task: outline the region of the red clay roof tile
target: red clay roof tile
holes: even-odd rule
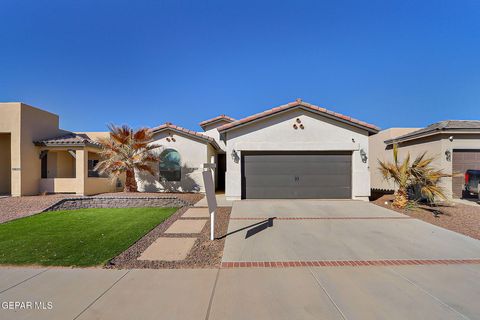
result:
[[[367,123],[348,116],[325,109],[325,108],[310,104],[311,103],[303,102],[300,98],[295,101],[261,112],[227,124],[223,125],[218,128],[218,131],[225,131],[254,120],[256,120],[291,108],[302,107],[330,115],[336,118],[344,120],[350,122],[351,124],[367,128],[370,131],[375,133],[379,131],[380,128],[372,124]]]
[[[233,121],[237,120],[224,114],[221,115],[207,120],[205,120],[199,123],[200,126],[203,127],[209,124],[210,123],[220,120],[222,120],[230,122],[235,122]]]
[[[170,122],[166,122],[165,124],[152,128],[151,129],[152,132],[158,132],[164,130],[170,129],[174,131],[180,132],[200,139],[205,141],[211,144],[216,148],[219,149],[219,147],[215,139],[207,135],[187,129],[173,124]]]

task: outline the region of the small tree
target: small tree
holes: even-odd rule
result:
[[[141,128],[135,131],[126,125],[121,126],[109,125],[110,134],[108,138],[101,138],[97,141],[102,145],[101,159],[95,168],[101,174],[106,173],[113,177],[118,177],[125,172],[126,178],[124,189],[125,192],[137,192],[137,184],[135,178],[135,170],[140,171],[146,171],[154,175],[154,170],[152,165],[159,162],[159,156],[154,153],[153,150],[159,148],[159,145],[149,144],[153,141],[151,131],[147,128]]]
[[[429,201],[429,203],[433,203],[436,196],[446,200],[443,188],[438,184],[441,178],[453,176],[432,167],[431,164],[435,159],[435,157],[426,157],[426,152],[419,154],[411,164],[410,155],[409,153],[401,163],[398,160],[398,146],[394,143],[393,150],[393,162],[383,162],[379,160],[379,169],[383,177],[389,181],[393,180],[394,183],[398,188],[395,193],[393,205],[398,208],[405,208],[409,201],[408,190],[411,188],[419,188],[421,195]]]

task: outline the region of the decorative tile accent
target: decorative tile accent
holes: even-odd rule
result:
[[[245,262],[222,262],[221,268],[261,268],[265,267],[270,268],[297,267],[310,267],[314,266],[327,267],[336,267],[343,266],[352,267],[375,266],[394,266],[417,265],[434,265],[441,264],[445,265],[458,264],[480,264],[480,259],[463,259],[457,260],[453,259],[431,260],[409,260],[404,260],[330,260],[308,261],[267,261]]]

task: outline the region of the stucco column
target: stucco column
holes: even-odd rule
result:
[[[76,189],[76,194],[84,195],[85,193],[85,188],[86,180],[88,176],[88,151],[84,149],[78,149],[80,150],[76,150],[76,184],[77,182]]]

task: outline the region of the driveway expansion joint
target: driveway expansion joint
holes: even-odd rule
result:
[[[109,291],[119,282],[132,270],[128,270],[120,277],[110,286],[104,291],[87,306],[76,316],[72,319],[75,320],[77,319],[84,313],[100,299]]]
[[[449,304],[445,302],[441,299],[428,291],[414,281],[409,279],[409,278],[398,272],[392,268],[386,268],[389,270],[393,273],[406,281],[415,287],[422,291],[429,296],[455,313],[459,315],[463,318],[467,320],[471,320],[471,319],[453,307]]]
[[[49,270],[51,269],[49,268],[46,269],[41,271],[19,282],[1,291],[0,290],[0,294],[1,294],[24,283],[44,273]]]

